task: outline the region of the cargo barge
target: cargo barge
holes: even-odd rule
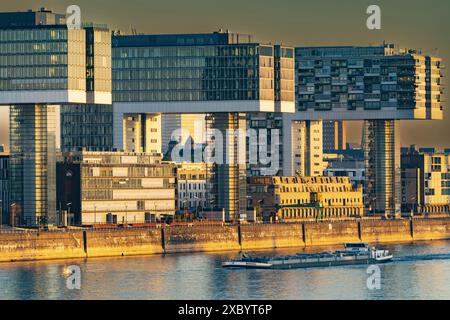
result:
[[[299,254],[288,256],[262,257],[251,257],[246,254],[242,255],[241,259],[223,262],[221,267],[228,268],[265,269],[292,269],[301,268],[326,267],[352,265],[365,265],[385,263],[393,260],[393,255],[387,250],[381,250],[374,248],[370,248],[367,243],[349,243],[345,245],[345,250],[310,254]]]

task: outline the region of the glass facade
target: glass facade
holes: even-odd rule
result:
[[[52,224],[56,222],[55,137],[55,108],[50,104],[79,103],[97,103],[101,100],[106,104],[111,103],[111,36],[107,28],[91,25],[78,29],[68,29],[63,16],[42,8],[39,12],[28,11],[23,13],[0,13],[0,104],[10,105],[11,183],[13,224],[32,226],[45,223]],[[100,134],[111,134],[112,128],[106,125],[94,128],[88,126],[64,128],[67,135],[63,144],[71,149],[86,143],[102,146],[111,144],[107,137]],[[67,123],[73,122],[80,110],[76,110],[65,118]],[[104,123],[113,121],[102,115],[95,119]],[[97,94],[96,89],[102,90]]]
[[[401,209],[401,175],[400,148],[399,137],[395,132],[399,122],[392,120],[368,120],[364,122],[364,145],[366,174],[365,189],[365,193],[367,197],[366,204],[369,206],[370,212],[392,216],[400,215]]]
[[[48,26],[44,27],[15,29],[0,29],[0,91],[23,90],[86,90],[83,82],[85,78],[85,41],[84,30],[69,30],[63,26]]]
[[[9,155],[2,153],[0,149],[0,199],[1,201],[0,206],[1,224],[6,225],[10,223],[9,215],[10,209],[10,174]]]
[[[246,147],[246,135],[229,133],[238,130],[243,130],[245,133],[246,123],[246,115],[242,113],[216,113],[208,117],[206,124],[220,131],[226,139],[216,140],[214,134],[207,133],[207,142],[215,144],[216,142],[223,151],[223,155],[217,154],[218,162],[213,164],[209,161],[208,166],[213,165],[215,170],[213,178],[214,180],[212,193],[218,196],[214,200],[214,204],[221,208],[225,208],[226,221],[237,221],[247,208],[246,169],[245,159]],[[214,159],[215,155],[215,150],[209,149],[206,155],[207,159]]]
[[[56,142],[55,138],[56,126],[55,120],[56,116],[56,107],[41,105],[10,106],[10,138],[11,154],[10,158],[11,178],[11,199],[13,220],[14,225],[23,225],[32,226],[42,223],[54,223],[56,218],[56,180],[55,173],[56,167],[55,146]]]
[[[112,105],[96,105],[91,104],[87,105],[61,105],[61,151],[80,151],[84,148],[89,151],[112,151],[113,147],[113,120]]]
[[[113,101],[118,102],[132,102],[185,101],[250,100],[274,100],[274,51],[272,46],[264,46],[256,44],[241,44],[190,46],[172,46],[160,47],[156,46],[138,47],[129,46],[128,42],[123,43],[129,47],[123,47],[120,40],[121,36],[117,36],[113,42]],[[140,40],[137,35],[136,41]]]

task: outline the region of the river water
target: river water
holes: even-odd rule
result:
[[[380,246],[392,251],[395,256],[394,262],[379,266],[382,274],[379,288],[368,289],[367,281],[370,276],[366,266],[360,266],[283,270],[230,270],[221,268],[221,262],[227,258],[237,258],[237,253],[210,253],[92,259],[86,260],[67,260],[44,262],[10,263],[0,264],[0,299],[195,299],[279,299],[283,300],[300,299],[450,299],[450,242],[438,241],[409,244]],[[67,267],[72,265],[80,267],[81,289],[67,289]],[[338,247],[323,247],[319,249],[297,250],[281,250],[252,253],[256,255],[271,254],[291,254],[301,251],[310,252],[334,250]]]

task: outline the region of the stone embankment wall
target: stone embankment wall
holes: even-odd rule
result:
[[[0,233],[0,262],[13,261],[24,261],[77,258],[161,254],[168,253],[252,250],[297,247],[306,247],[326,245],[338,245],[348,242],[391,243],[427,240],[450,239],[450,218],[437,218],[439,219],[340,221],[309,223],[300,223],[219,225],[166,226],[162,228],[139,228],[94,230],[93,229],[39,232],[10,232],[4,231]]]

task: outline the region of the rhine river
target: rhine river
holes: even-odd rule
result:
[[[237,253],[182,254],[161,256],[149,256],[21,263],[8,263],[0,264],[0,299],[194,299],[218,299],[222,300],[235,299],[278,299],[282,300],[299,299],[450,299],[450,242],[437,241],[409,244],[379,246],[393,251],[395,258],[394,262],[380,266],[381,274],[381,288],[373,290],[367,289],[367,266],[360,266],[283,270],[227,270],[221,268],[221,262],[226,259],[237,257]],[[81,271],[81,289],[69,290],[66,286],[67,273],[64,272],[69,265],[78,265]],[[289,249],[266,252],[257,252],[252,254],[259,255],[270,253],[283,254],[291,254],[301,251]],[[324,247],[307,250],[307,252],[332,250],[338,247]]]

